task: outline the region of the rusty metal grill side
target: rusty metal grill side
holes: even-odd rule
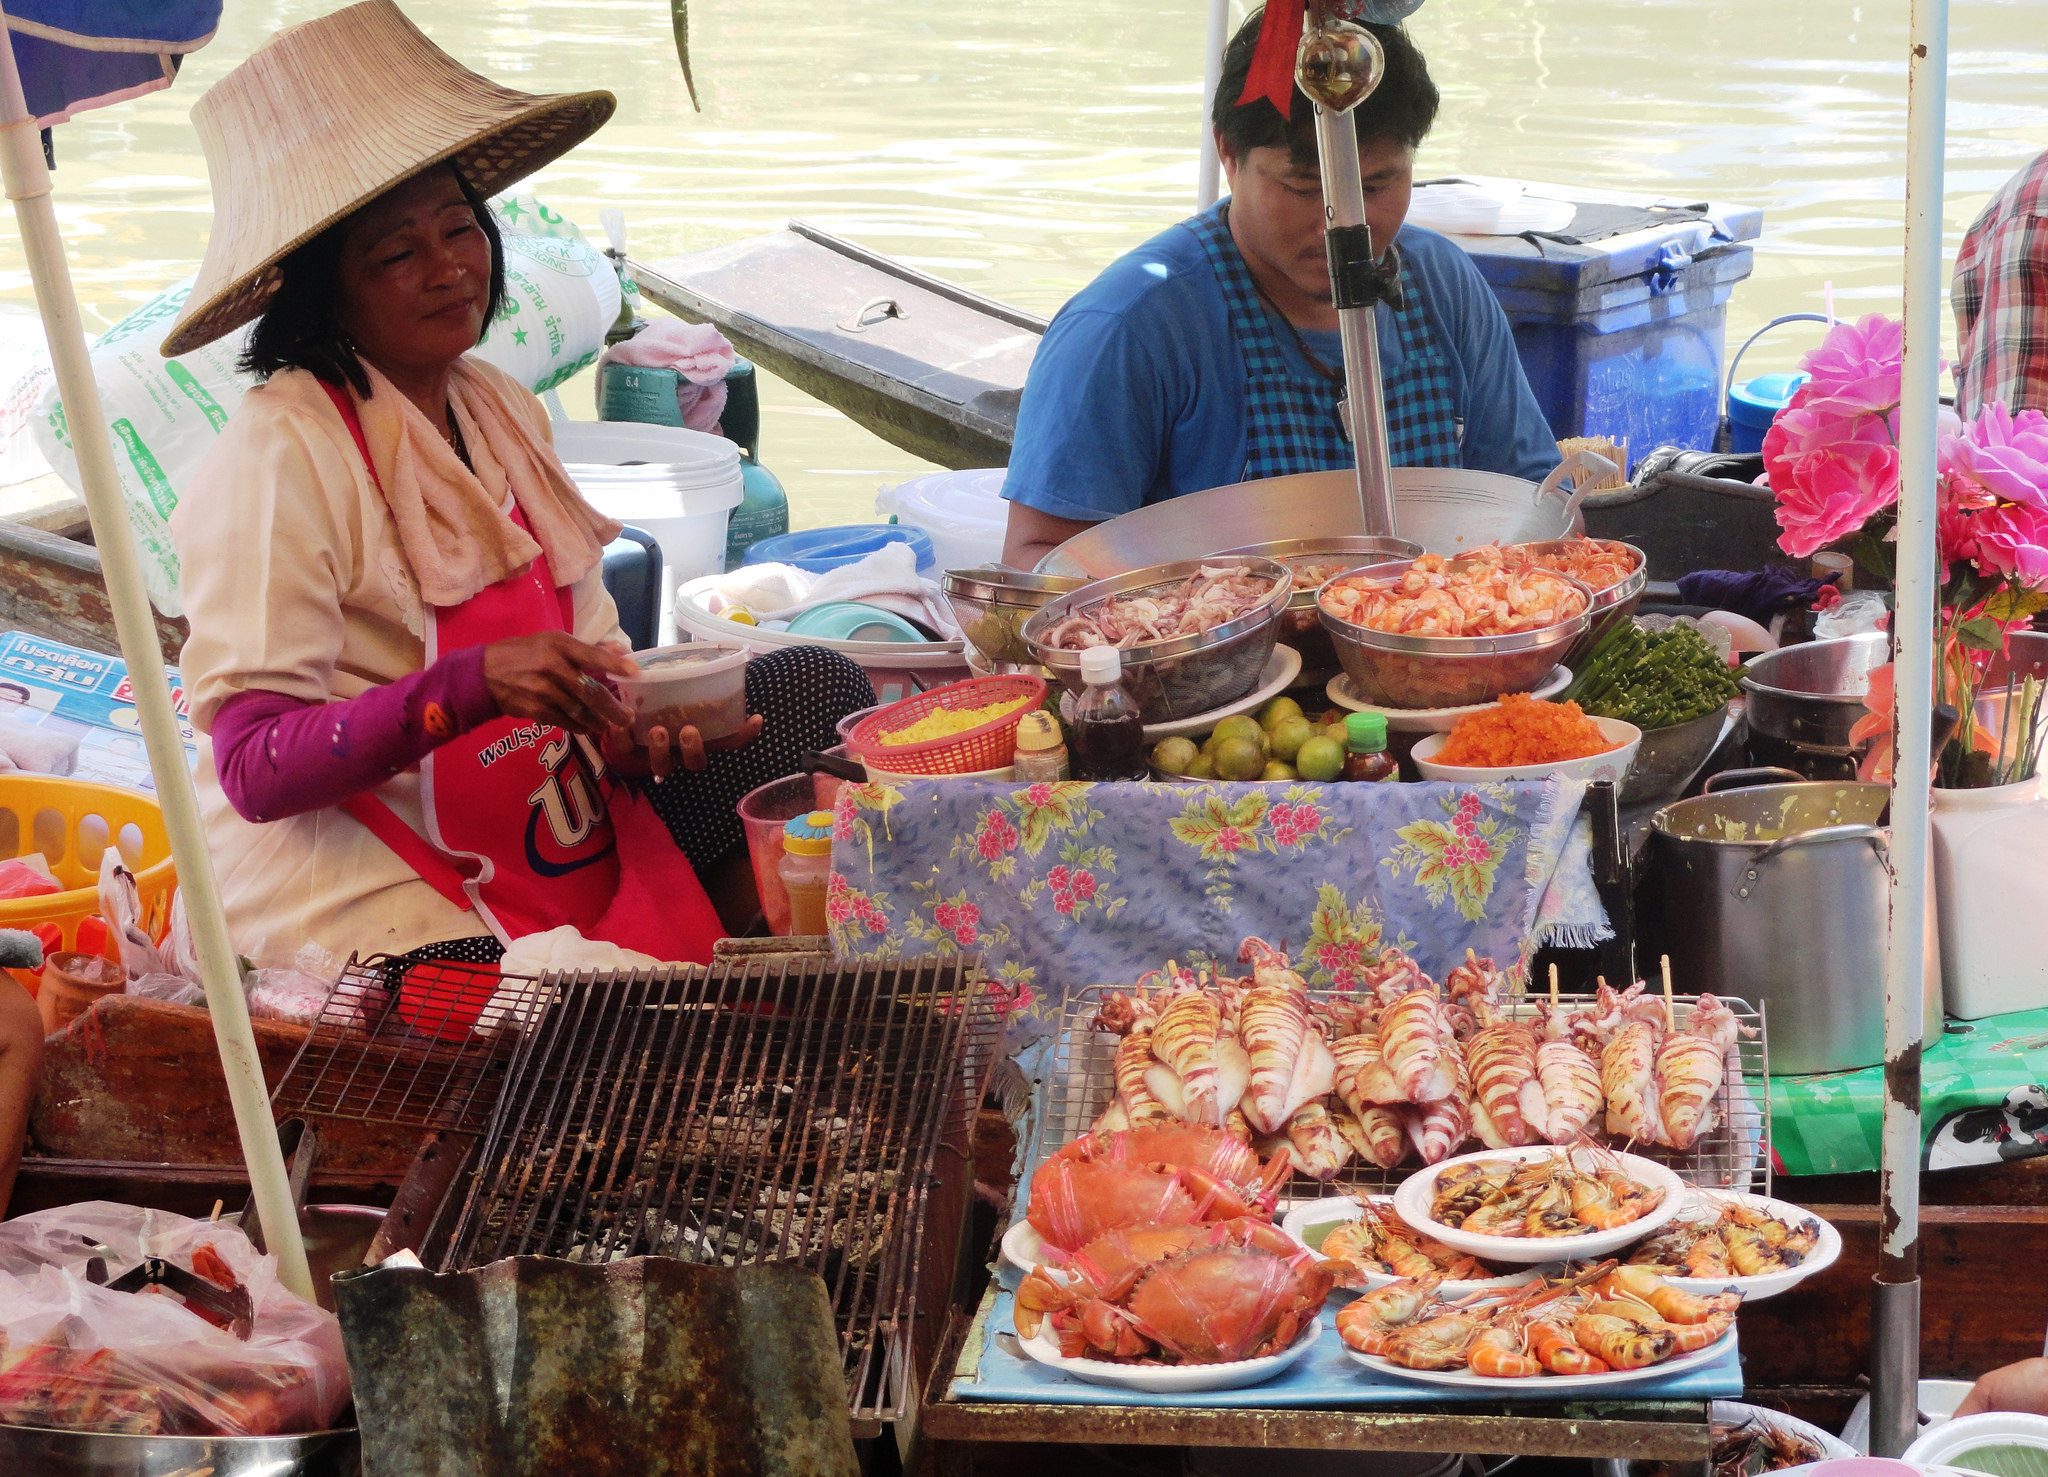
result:
[[[560,980],[526,1033],[468,1178],[444,1200],[438,1223],[453,1228],[437,1264],[452,1271],[513,1255],[542,1254],[598,1261],[647,1252],[729,1262],[796,1261],[824,1277],[839,1325],[854,1413],[890,1419],[916,1394],[906,1372],[916,1299],[912,1269],[939,1146],[948,1134],[970,1135],[978,1088],[987,1078],[1002,1021],[979,986],[978,961],[955,958],[851,965],[818,955],[778,960],[756,958]]]

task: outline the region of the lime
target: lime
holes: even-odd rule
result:
[[[1292,764],[1301,746],[1317,734],[1316,726],[1298,716],[1282,720],[1270,733],[1270,753],[1273,760]]]
[[[1294,763],[1301,777],[1324,783],[1337,779],[1342,772],[1344,761],[1344,751],[1342,745],[1332,737],[1318,736],[1309,739],[1300,746]]]
[[[1212,736],[1220,743],[1234,737],[1244,738],[1256,744],[1262,743],[1264,734],[1256,719],[1248,715],[1241,714],[1225,718],[1219,722]]]
[[[1167,773],[1178,775],[1187,773],[1190,767],[1200,756],[1199,751],[1193,742],[1183,737],[1171,737],[1160,742],[1152,752],[1152,762],[1155,767]]]
[[[1228,737],[1218,746],[1213,760],[1216,776],[1224,780],[1239,781],[1251,781],[1260,778],[1267,762],[1259,744],[1245,737]]]
[[[1216,777],[1212,758],[1207,753],[1198,753],[1197,757],[1192,761],[1182,773],[1185,778],[1207,780]]]
[[[1287,719],[1297,719],[1303,717],[1303,711],[1298,702],[1291,697],[1281,696],[1268,701],[1258,714],[1258,721],[1261,727],[1270,733]]]
[[[743,609],[736,608],[725,614],[724,618],[731,622],[751,626],[757,625],[758,621],[751,613]]]
[[[1267,762],[1259,778],[1263,781],[1286,781],[1298,778],[1297,772],[1292,765],[1276,760]]]

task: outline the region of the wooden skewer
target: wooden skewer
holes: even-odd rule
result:
[[[1552,963],[1549,967],[1549,982],[1550,1002],[1553,1012],[1557,1010],[1559,1003],[1559,972],[1556,964]]]
[[[1660,956],[1662,983],[1667,1019],[1667,1033],[1675,1031],[1675,1020],[1673,1000],[1673,991],[1669,955]]]

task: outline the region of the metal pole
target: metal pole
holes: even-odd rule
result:
[[[1932,707],[1935,699],[1937,568],[1936,460],[1947,44],[1947,0],[1911,0],[1905,234],[1904,323],[1897,543],[1895,704],[1896,744],[1891,810],[1885,1086],[1881,1135],[1881,1243],[1875,1293],[1871,1453],[1897,1458],[1917,1435],[1920,1311],[1918,1212],[1921,1150],[1921,1063],[1926,965]]]
[[[135,546],[129,527],[80,316],[51,199],[51,185],[34,119],[29,115],[0,4],[0,176],[15,207],[79,469],[112,611],[199,959],[215,1036],[259,1216],[283,1284],[310,1301],[314,1291],[232,944],[231,945]]]
[[[1213,101],[1220,83],[1222,56],[1226,43],[1230,0],[1209,0],[1205,48],[1197,184],[1197,209],[1204,212],[1219,199],[1221,171],[1212,118]]]
[[[1346,405],[1364,533],[1390,536],[1395,530],[1395,512],[1377,335],[1376,300],[1349,306],[1339,297],[1339,326],[1346,381]],[[1337,113],[1317,104],[1316,125],[1327,226],[1332,233],[1347,227],[1366,232],[1357,136],[1348,113]],[[1371,242],[1367,231],[1366,243],[1383,253],[1386,244]]]

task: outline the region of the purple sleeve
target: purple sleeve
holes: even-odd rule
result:
[[[317,704],[258,688],[242,692],[221,705],[212,725],[215,765],[225,795],[238,814],[252,822],[269,822],[340,804],[414,765],[435,747],[499,715],[483,674],[483,646],[452,653],[427,668],[344,701]]]

